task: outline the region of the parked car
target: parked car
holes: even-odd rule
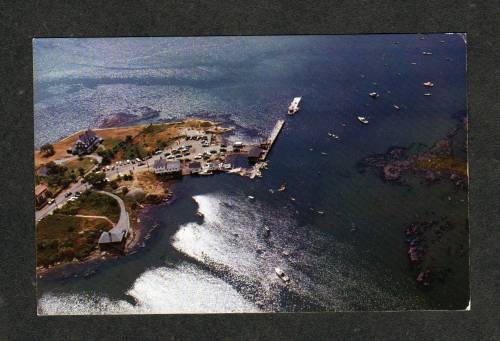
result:
[[[53,204],[55,201],[55,199],[51,198],[47,201],[48,205],[49,205]]]
[[[71,196],[74,194],[71,192],[67,192],[65,195],[66,198]]]

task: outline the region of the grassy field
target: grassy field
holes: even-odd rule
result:
[[[55,213],[65,215],[81,215],[104,216],[108,218],[115,223],[118,222],[120,214],[120,208],[118,202],[110,196],[92,191],[88,191],[83,193],[77,200],[68,203],[61,208],[55,210]]]
[[[69,173],[73,170],[78,173],[79,168],[82,168],[86,172],[92,168],[96,163],[97,161],[91,158],[87,157],[82,157],[84,158],[72,160],[64,162],[64,164],[68,169]]]
[[[97,129],[93,129],[103,141],[101,149],[111,150],[121,142],[125,140],[128,135],[134,137],[132,144],[136,145],[146,153],[150,153],[157,148],[159,144],[168,142],[177,137],[181,128],[197,128],[206,130],[215,125],[209,121],[192,119],[190,120],[168,123],[163,123],[151,125],[140,125],[128,127],[124,127]],[[53,143],[55,154],[49,157],[44,157],[39,150],[35,150],[35,169],[48,162],[71,157],[67,152],[77,140],[82,131],[79,131],[57,142]]]
[[[54,214],[46,217],[37,224],[36,233],[36,241],[37,253],[36,251],[37,266],[45,266],[52,265],[58,262],[72,261],[75,257],[80,260],[86,258],[93,250],[97,248],[97,242],[101,232],[110,230],[112,226],[106,219],[84,218],[58,214]]]

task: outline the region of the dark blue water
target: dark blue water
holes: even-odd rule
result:
[[[395,145],[406,146],[415,142],[430,145],[444,136],[457,125],[456,115],[466,112],[465,66],[465,43],[459,35],[374,35],[362,36],[232,37],[210,38],[110,40],[38,41],[35,45],[35,122],[37,143],[54,140],[72,131],[95,124],[99,118],[115,111],[131,110],[144,105],[160,110],[163,118],[180,118],[202,112],[230,119],[232,124],[269,132],[277,119],[285,118],[284,111],[293,96],[303,95],[301,112],[289,118],[269,157],[269,168],[261,179],[251,180],[233,175],[193,178],[185,178],[174,186],[177,198],[172,205],[152,207],[143,219],[145,225],[160,222],[160,227],[146,247],[136,254],[104,265],[97,274],[87,279],[38,282],[41,312],[46,313],[69,312],[90,313],[265,311],[382,310],[417,309],[461,309],[468,305],[468,265],[466,257],[449,264],[452,272],[445,281],[426,291],[416,287],[414,274],[409,267],[402,235],[405,227],[420,216],[436,215],[446,217],[459,229],[466,229],[466,195],[445,181],[428,187],[410,178],[408,187],[383,183],[374,173],[359,174],[355,164],[367,154],[380,153]],[[274,274],[274,266],[282,267],[293,280],[287,289]],[[241,128],[235,133],[238,139],[253,141],[257,137]],[[423,97],[425,81],[433,81],[432,97]],[[369,117],[370,125],[362,126],[356,120],[357,112]],[[198,209],[206,215],[203,222],[193,214]],[[271,227],[271,237],[265,238],[263,225]],[[377,91],[381,96],[374,101],[366,94]],[[283,181],[288,185],[285,192],[275,191]],[[341,138],[333,141],[327,132],[333,132]],[[432,51],[432,56],[421,55],[423,51]],[[58,72],[49,66],[58,62]]]

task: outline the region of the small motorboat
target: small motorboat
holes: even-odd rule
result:
[[[321,155],[326,156],[329,154],[325,152],[321,152]]]
[[[202,212],[198,211],[195,213],[195,214],[200,217],[204,217],[204,214]]]
[[[363,116],[357,116],[358,121],[362,123],[363,124],[368,124],[369,122],[367,118]]]
[[[339,136],[333,133],[329,132],[328,135],[330,137],[335,138],[333,139],[338,139],[339,137]]]
[[[379,96],[380,95],[376,92],[370,92],[368,95],[373,98],[378,98]]]
[[[398,105],[394,104],[393,107],[395,110],[400,110],[400,107]]]
[[[267,237],[269,236],[271,231],[269,227],[268,226],[264,226],[264,236]]]
[[[280,192],[282,192],[286,190],[286,185],[287,184],[283,183],[278,190]]]
[[[434,86],[434,83],[433,83],[429,81],[428,82],[424,82],[423,85],[426,87],[430,88]]]
[[[325,212],[321,210],[319,210],[316,212],[320,215],[324,215]]]
[[[426,51],[422,52],[422,55],[428,55],[428,56],[432,55],[432,52],[429,52]]]
[[[255,199],[255,197],[250,195],[249,194],[248,199],[253,200]]]
[[[284,271],[278,267],[276,267],[275,270],[275,272],[277,275],[283,282],[288,283],[290,280],[290,278],[286,275]]]
[[[432,94],[430,93],[424,93],[424,96],[432,96]]]

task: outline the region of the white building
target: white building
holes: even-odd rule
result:
[[[154,162],[153,166],[153,170],[155,174],[173,174],[181,172],[181,164],[179,160],[175,160],[169,161],[163,158],[160,158]]]

